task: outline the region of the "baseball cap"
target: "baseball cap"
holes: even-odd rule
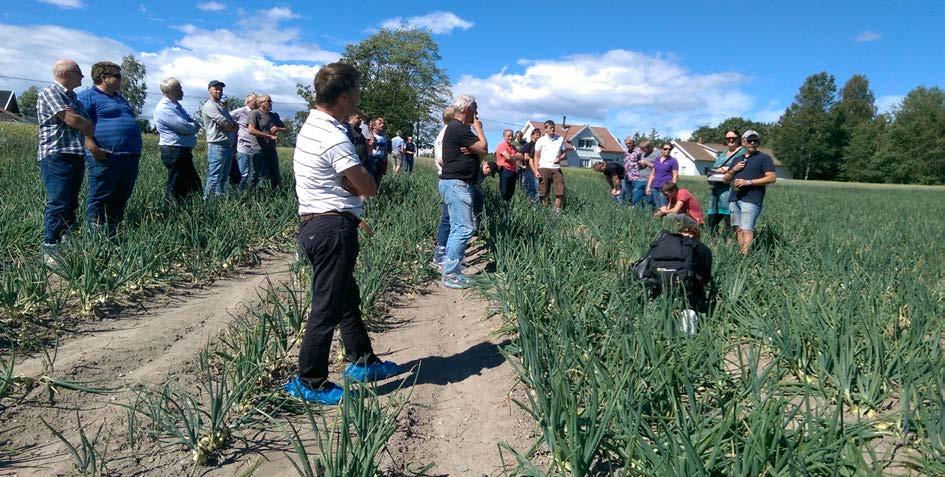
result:
[[[222,88],[226,86],[225,85],[224,83],[217,80],[211,80],[208,85],[208,89],[211,88],[218,86]]]
[[[753,136],[757,138],[761,138],[758,132],[753,130],[747,130],[749,131],[745,131],[742,135],[742,139],[745,140]]]

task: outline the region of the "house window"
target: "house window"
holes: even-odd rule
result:
[[[580,162],[580,166],[586,168],[590,167],[590,160],[588,159],[581,159]]]
[[[596,144],[595,143],[594,139],[578,139],[578,142],[577,147],[583,149],[590,149],[594,148]]]

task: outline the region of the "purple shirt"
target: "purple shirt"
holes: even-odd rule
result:
[[[679,171],[679,166],[676,158],[670,157],[663,161],[661,157],[654,161],[653,170],[652,190],[659,190],[662,186],[664,184],[673,180],[673,171]]]

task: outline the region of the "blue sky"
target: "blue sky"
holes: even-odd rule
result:
[[[157,85],[162,77],[173,75],[182,81],[191,102],[203,98],[208,79],[226,81],[229,94],[238,95],[251,90],[271,92],[284,115],[299,107],[294,84],[309,81],[319,66],[338,57],[346,43],[362,39],[381,26],[413,24],[432,29],[456,94],[470,93],[480,98],[480,109],[492,139],[507,125],[568,115],[569,123],[588,122],[609,127],[617,136],[651,128],[685,138],[693,128],[735,115],[773,122],[792,100],[805,76],[825,70],[836,77],[839,86],[854,73],[867,74],[882,109],[888,109],[915,86],[945,86],[945,0],[886,2],[875,1],[715,2],[515,2],[513,10],[498,2],[331,2],[291,2],[181,1],[27,0],[0,12],[0,75],[48,80],[50,64],[59,57],[75,57],[86,70],[94,60],[119,60],[122,54],[135,53],[149,68],[149,104],[159,99]],[[20,90],[33,83],[0,77],[0,89]]]

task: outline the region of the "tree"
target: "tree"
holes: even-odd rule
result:
[[[18,98],[17,98],[21,113],[26,117],[33,119],[36,117],[36,105],[38,98],[39,91],[37,87],[31,86],[20,94]]]
[[[889,121],[889,116],[883,115],[873,120],[864,120],[848,128],[849,140],[843,151],[843,159],[842,176],[844,180],[876,183],[889,182],[893,168],[892,163],[886,162],[877,154],[886,138]]]
[[[843,125],[848,125],[852,126],[864,121],[873,120],[876,114],[875,97],[873,91],[869,87],[869,82],[865,75],[856,74],[851,77],[842,88],[840,98],[835,107],[839,122]]]
[[[441,60],[438,45],[433,39],[429,30],[415,29],[382,29],[360,42],[347,45],[340,61],[351,64],[361,72],[361,96],[359,108],[371,117],[384,116],[389,131],[402,130],[405,135],[413,135],[418,129],[425,130],[423,123],[437,123],[440,112],[446,105],[450,94],[450,83],[446,72],[436,64]],[[311,87],[299,84],[297,88],[300,96],[308,102],[310,108],[314,108],[315,93]]]
[[[839,144],[841,136],[834,108],[836,100],[836,84],[833,76],[824,71],[807,78],[792,103],[782,116],[772,134],[772,143],[775,154],[789,170],[795,178],[832,180],[836,178],[840,169],[840,163],[842,144]]]
[[[763,140],[770,141],[770,130],[772,125],[769,123],[758,122],[738,117],[730,117],[714,127],[706,125],[697,128],[691,135],[689,141],[697,141],[701,138],[703,142],[708,143],[724,144],[724,137],[727,130],[733,129],[743,133],[748,130],[754,130],[758,132]]]
[[[146,83],[146,67],[141,63],[132,55],[123,56],[121,67],[122,79],[121,93],[131,106],[135,116],[140,116],[146,99],[147,86]]]
[[[885,176],[872,162],[876,149],[876,142],[885,125],[873,124],[876,115],[875,96],[869,87],[869,82],[865,75],[852,75],[842,88],[840,98],[834,108],[839,127],[839,142],[843,146],[842,164],[840,178],[844,180],[854,180],[874,182],[881,182]]]
[[[878,160],[894,165],[889,175],[889,182],[933,184],[945,184],[945,90],[937,87],[917,87],[908,93],[894,113],[894,118],[878,154]]]

